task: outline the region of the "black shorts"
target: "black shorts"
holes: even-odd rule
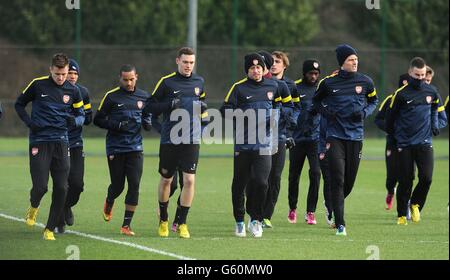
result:
[[[168,178],[173,177],[177,169],[190,174],[195,174],[196,172],[199,155],[199,144],[181,144],[177,145],[171,144],[161,144],[160,146],[159,159],[160,157],[159,168],[159,172],[163,177]]]

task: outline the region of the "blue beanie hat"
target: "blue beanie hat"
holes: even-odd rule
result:
[[[69,71],[76,71],[80,76],[80,71],[78,63],[73,59],[69,59]]]
[[[357,54],[356,50],[352,47],[346,44],[342,44],[342,45],[337,46],[336,50],[336,54],[339,66],[342,66],[346,59],[351,55],[357,55]]]

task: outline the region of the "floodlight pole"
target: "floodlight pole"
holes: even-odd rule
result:
[[[192,47],[197,54],[197,21],[198,1],[196,0],[189,0],[189,6],[188,27],[188,34],[187,43],[188,47]]]
[[[81,57],[81,52],[80,48],[81,44],[81,26],[82,22],[81,13],[81,0],[79,0],[79,5],[80,5],[79,9],[76,9],[75,11],[76,15],[75,34],[75,38],[76,52],[75,57],[79,64],[80,63]]]
[[[232,43],[231,64],[231,82],[235,82],[237,78],[237,55],[238,35],[238,29],[237,25],[238,17],[239,5],[239,1],[237,0],[233,0],[232,5]]]
[[[389,5],[386,1],[382,1],[381,10],[381,48],[380,71],[381,69],[380,82],[380,92],[384,94],[386,92],[385,90],[385,86],[386,68],[385,70],[386,62],[386,54],[387,22],[387,15],[388,17],[387,10],[389,6]]]

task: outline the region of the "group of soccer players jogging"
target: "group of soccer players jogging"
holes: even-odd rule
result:
[[[194,49],[186,47],[179,49],[176,57],[177,71],[160,78],[151,94],[137,87],[138,74],[134,65],[123,65],[119,71],[119,85],[105,94],[93,117],[88,90],[78,83],[80,68],[77,62],[60,53],[53,56],[49,75],[34,79],[19,96],[15,104],[16,112],[29,129],[29,153],[31,178],[30,205],[26,215],[26,225],[35,225],[41,199],[45,195],[50,174],[53,180],[52,202],[43,235],[44,240],[55,240],[55,233],[64,233],[66,225],[74,225],[73,208],[77,203],[84,188],[84,160],[82,126],[92,123],[106,130],[106,153],[111,182],[107,190],[102,213],[105,222],[112,220],[115,201],[125,189],[125,179],[128,184],[125,200],[125,211],[120,234],[135,236],[130,224],[139,201],[139,190],[144,162],[142,129],[149,130],[153,127],[160,133],[158,203],[159,224],[157,234],[161,237],[168,237],[170,233],[168,209],[169,202],[179,179],[181,190],[177,204],[177,209],[171,229],[182,238],[191,238],[186,219],[195,194],[195,177],[198,164],[202,130],[208,127],[209,116],[203,77],[193,73],[196,60]],[[228,92],[220,109],[221,116],[234,122],[234,138],[233,179],[231,185],[233,214],[235,221],[235,236],[244,238],[248,232],[254,237],[262,237],[263,230],[273,228],[271,220],[278,198],[287,150],[289,150],[288,223],[297,223],[297,208],[300,177],[306,157],[309,163],[309,186],[304,221],[311,226],[317,223],[315,214],[319,195],[320,177],[324,180],[323,192],[327,224],[336,229],[337,236],[347,235],[344,208],[345,198],[352,192],[361,158],[364,133],[364,120],[375,111],[378,103],[377,93],[372,79],[358,71],[358,54],[353,47],[343,44],[335,48],[339,69],[322,79],[320,63],[316,58],[303,61],[303,77],[295,82],[284,75],[290,63],[286,53],[261,51],[247,54],[244,58],[245,78],[233,84]],[[432,181],[433,163],[432,137],[447,125],[448,98],[443,102],[427,73],[434,74],[422,58],[417,57],[412,59],[399,88],[381,103],[375,122],[387,134],[386,143],[387,188],[386,207],[391,209],[397,183],[396,198],[399,225],[407,225],[408,215],[413,222],[418,222]],[[255,113],[255,126],[249,120],[238,126],[236,111]],[[190,118],[180,120],[174,115],[181,110]],[[419,180],[416,188],[412,189],[416,166]],[[32,101],[31,117],[24,109]],[[184,129],[182,135],[176,131],[181,125]],[[250,217],[246,226],[245,219],[246,213]]]

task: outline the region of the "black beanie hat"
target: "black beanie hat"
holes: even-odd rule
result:
[[[258,52],[259,55],[262,56],[263,59],[266,66],[269,71],[270,69],[274,63],[273,57],[271,56],[273,55],[268,52],[263,50]]]
[[[357,55],[357,54],[356,50],[352,47],[346,44],[342,44],[342,45],[337,46],[336,50],[336,54],[339,66],[342,66],[346,59],[351,55]]]
[[[244,61],[245,73],[249,74],[248,73],[249,68],[253,66],[254,65],[259,65],[263,68],[265,67],[264,60],[262,56],[257,53],[250,53],[245,56]]]
[[[69,71],[76,71],[80,76],[80,71],[78,63],[73,59],[69,59]]]
[[[400,75],[398,85],[399,88],[403,86],[408,83],[408,82],[410,78],[409,74],[407,73]]]
[[[315,70],[319,71],[319,73],[321,72],[320,69],[320,64],[318,60],[312,59],[307,59],[309,60],[305,60],[303,64],[303,75],[304,75],[310,71]]]

